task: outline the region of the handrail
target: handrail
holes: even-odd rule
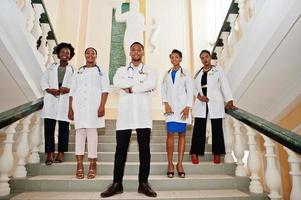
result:
[[[216,55],[215,50],[217,46],[224,46],[223,41],[221,37],[222,32],[229,32],[231,31],[231,27],[229,22],[227,21],[230,14],[238,14],[239,9],[238,7],[238,3],[235,2],[235,0],[232,0],[231,4],[230,5],[229,9],[227,13],[222,26],[215,43],[211,53],[213,59],[217,59]]]
[[[47,39],[51,39],[55,40],[55,43],[58,44],[58,43],[53,27],[49,17],[49,15],[46,8],[45,4],[43,0],[31,0],[32,4],[41,4],[43,8],[45,14],[42,13],[41,15],[40,22],[43,23],[48,23],[50,27],[50,30],[52,30],[47,33]]]
[[[0,114],[0,129],[13,123],[35,112],[41,109],[43,104],[43,98],[39,98],[39,99],[24,104],[16,107],[14,108],[1,113]]]
[[[254,129],[274,140],[290,149],[295,152],[299,154],[301,154],[301,135],[280,127],[277,125],[273,123],[254,115],[242,109],[238,108],[234,110],[226,109],[226,113],[230,115],[240,121],[248,125]]]

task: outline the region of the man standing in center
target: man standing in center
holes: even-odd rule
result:
[[[134,42],[130,47],[131,63],[127,66],[119,68],[116,73],[113,79],[113,83],[116,88],[120,89],[119,105],[118,106],[118,113],[116,125],[116,140],[117,144],[116,148],[114,166],[114,175],[113,184],[105,191],[101,193],[101,197],[109,197],[123,192],[123,185],[122,185],[124,170],[132,129],[136,129],[139,148],[139,158],[140,162],[139,171],[139,183],[138,192],[154,198],[158,195],[153,191],[148,183],[148,179],[150,170],[150,136],[152,125],[151,91],[156,88],[156,76],[153,70],[145,66],[142,62],[142,58],[144,54],[144,46],[138,42]]]

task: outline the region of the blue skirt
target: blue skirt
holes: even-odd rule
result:
[[[186,131],[186,123],[172,122],[167,122],[167,126],[166,124],[167,130],[169,132],[174,132],[185,133]]]

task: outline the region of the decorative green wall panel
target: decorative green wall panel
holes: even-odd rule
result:
[[[124,36],[125,31],[126,27],[126,23],[124,22],[120,23],[115,21],[115,9],[113,9],[112,18],[111,42],[110,59],[109,75],[110,83],[111,85],[113,82],[113,77],[120,66],[125,66],[126,64],[126,59],[123,46]],[[129,11],[129,3],[123,3],[122,6],[122,13],[128,11]]]

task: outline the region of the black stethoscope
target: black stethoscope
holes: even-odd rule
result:
[[[133,75],[134,69],[131,65],[131,63],[130,63],[127,69],[128,72],[129,72],[130,69],[132,72],[132,73],[130,76],[129,73],[128,74],[128,78],[133,78]],[[142,66],[138,73],[140,74],[144,74],[143,70],[144,68],[144,64],[142,64]]]
[[[77,73],[80,74],[82,74],[87,67],[85,66],[81,66],[83,67],[80,67]],[[99,75],[102,76],[103,75],[101,71],[99,66],[97,65],[94,66],[97,67]]]

